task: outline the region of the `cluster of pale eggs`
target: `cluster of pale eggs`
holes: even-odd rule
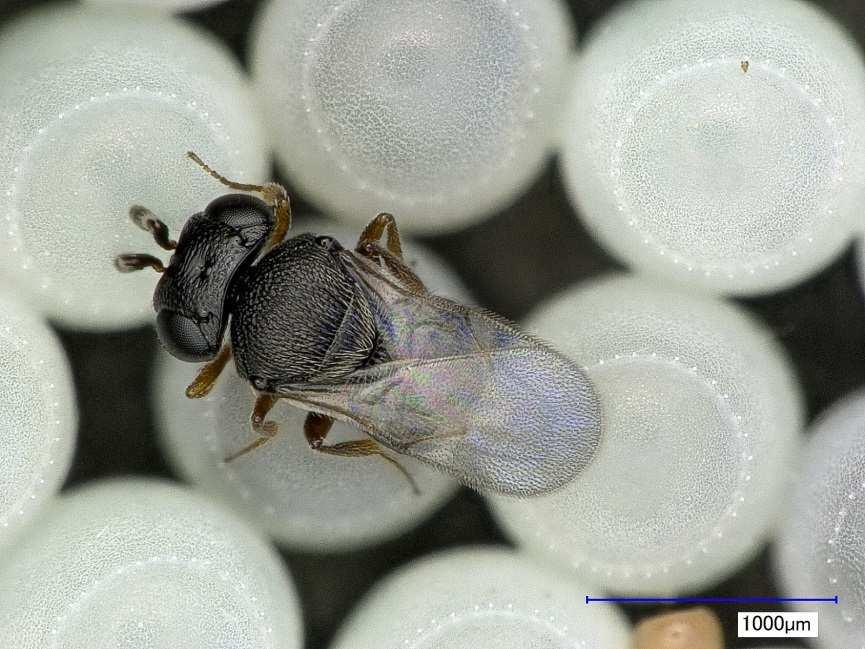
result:
[[[110,267],[113,256],[148,243],[127,221],[129,204],[146,204],[177,233],[186,218],[224,190],[183,157],[191,148],[228,177],[249,182],[266,180],[270,149],[289,181],[344,226],[319,225],[345,242],[377,211],[388,209],[406,233],[461,230],[516,198],[557,149],[569,196],[597,240],[638,274],[606,277],[572,288],[537,308],[525,325],[584,366],[604,404],[604,440],[591,466],[575,482],[548,496],[526,500],[489,498],[496,516],[521,551],[460,551],[420,561],[392,575],[368,596],[337,636],[335,647],[626,647],[629,630],[615,608],[581,606],[586,592],[661,595],[695,591],[733,572],[777,532],[777,573],[790,596],[840,594],[842,606],[822,610],[820,643],[828,648],[865,646],[865,395],[853,395],[821,420],[803,451],[801,397],[787,358],[766,329],[720,295],[770,293],[800,281],[835,258],[856,234],[865,165],[865,67],[852,40],[824,14],[797,0],[636,2],[616,10],[596,27],[579,50],[564,6],[556,0],[354,0],[268,0],[251,32],[251,80],[219,42],[166,12],[209,5],[207,0],[93,1],[26,15],[0,33],[0,272],[17,293],[0,296],[0,365],[3,468],[0,485],[0,645],[17,647],[106,646],[120,636],[128,647],[300,647],[299,605],[288,575],[264,538],[309,551],[336,551],[392,538],[435,510],[456,488],[439,473],[405,460],[423,495],[372,459],[345,460],[307,453],[301,436],[283,434],[264,451],[227,465],[219,460],[244,443],[249,390],[230,372],[202,403],[184,400],[190,366],[160,358],[153,394],[165,448],[181,473],[213,500],[176,486],[143,481],[105,483],[54,498],[71,459],[77,418],[69,367],[43,316],[73,328],[103,330],[141,324],[149,318],[152,275],[120,276]],[[434,292],[470,303],[465,287],[430,253],[409,242],[406,253]],[[300,428],[299,413],[277,411],[283,429]],[[332,434],[338,442],[353,432],[337,424]]]

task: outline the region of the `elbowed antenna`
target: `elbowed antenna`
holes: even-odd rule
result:
[[[151,234],[155,242],[164,250],[174,250],[177,245],[176,241],[170,239],[168,227],[148,209],[140,205],[131,205],[129,212],[130,220],[139,228]],[[128,253],[119,255],[114,260],[115,268],[119,271],[125,273],[136,271],[149,267],[160,273],[164,272],[165,268],[161,260],[151,255],[143,253]]]
[[[290,227],[292,218],[291,213],[290,200],[286,190],[282,185],[274,182],[265,183],[261,185],[242,183],[230,180],[213,169],[206,163],[194,151],[187,151],[187,156],[204,170],[208,174],[227,187],[243,191],[258,193],[273,206],[276,223],[266,249],[271,248],[282,241]]]

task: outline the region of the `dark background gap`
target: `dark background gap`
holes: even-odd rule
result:
[[[462,277],[481,305],[515,320],[523,317],[538,303],[580,280],[621,268],[584,230],[567,200],[553,160],[525,194],[505,210],[462,232],[422,239]],[[125,331],[97,334],[58,329],[73,365],[81,417],[77,452],[64,489],[107,476],[134,475],[178,479],[158,447],[149,389],[157,343],[152,327],[144,327]],[[770,327],[789,353],[805,394],[809,421],[832,402],[865,382],[865,307],[852,248],[818,275],[791,289],[765,297],[736,300]],[[370,548],[341,553],[317,555],[281,550],[298,588],[303,608],[307,649],[325,649],[348,612],[378,579],[410,560],[444,548],[472,544],[509,545],[480,495],[462,488],[452,500],[419,527],[391,541]],[[211,31],[232,49],[245,66],[250,24],[260,7],[261,0],[230,0],[183,16]],[[719,585],[698,595],[715,596],[777,596],[770,560],[771,546]],[[858,0],[817,0],[820,5],[842,22],[861,44],[865,43],[865,4]],[[617,1],[612,0],[566,0],[581,36]],[[730,647],[769,646],[777,642],[736,640],[736,606],[718,606]],[[50,3],[46,0],[0,0],[0,26],[24,9]],[[624,611],[633,621],[664,608],[658,606],[629,606]],[[298,215],[316,212],[289,186]],[[747,606],[753,610],[773,610],[778,606]]]

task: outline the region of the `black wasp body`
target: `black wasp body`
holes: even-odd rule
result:
[[[157,316],[157,331],[164,346],[175,356],[186,361],[203,362],[215,359],[230,321],[230,342],[238,372],[258,390],[272,392],[278,384],[300,382],[323,382],[339,380],[370,361],[375,350],[375,330],[368,302],[335,254],[343,248],[332,238],[305,234],[284,241],[261,255],[274,224],[273,210],[258,198],[243,194],[230,194],[217,199],[187,221],[169,264],[156,287],[153,303]]]
[[[600,441],[600,409],[592,386],[580,369],[571,361],[496,316],[431,295],[404,261],[394,217],[382,212],[363,230],[355,250],[347,250],[331,237],[305,234],[284,240],[291,219],[286,191],[278,184],[246,185],[224,179],[190,152],[189,156],[226,186],[262,194],[267,202],[247,194],[230,194],[217,199],[187,220],[177,243],[168,239],[167,227],[144,207],[131,208],[132,221],[152,234],[159,245],[174,252],[167,269],[157,258],[143,254],[120,255],[115,265],[122,271],[151,267],[163,273],[154,293],[157,332],[164,347],[180,360],[206,363],[186,392],[192,398],[205,396],[232,355],[239,375],[250,383],[256,396],[250,423],[258,438],[226,460],[234,460],[275,436],[278,427],[265,416],[279,399],[309,412],[303,429],[312,450],[343,456],[379,455],[410,477],[389,451],[405,454],[433,465],[471,486],[516,496],[548,492],[572,480],[591,460]],[[335,418],[356,424],[369,438],[329,445],[323,442]],[[386,248],[378,243],[386,234]]]
[[[333,238],[303,234],[279,244],[239,278],[233,287],[230,303],[232,311],[231,339],[238,372],[257,389],[272,392],[286,383],[328,383],[339,382],[356,370],[372,363],[379,348],[371,307],[364,293],[344,266],[339,255],[342,248]]]

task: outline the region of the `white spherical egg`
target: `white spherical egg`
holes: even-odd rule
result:
[[[580,285],[536,309],[526,326],[583,366],[597,391],[602,407],[601,447],[584,473],[556,493],[528,500],[492,499],[499,520],[518,544],[577,574],[581,580],[613,593],[661,594],[700,588],[733,571],[758,549],[773,521],[798,443],[801,423],[800,395],[785,356],[768,331],[733,306],[715,299],[686,294],[633,277],[613,276]]]
[[[23,541],[0,565],[0,645],[19,649],[121,647],[128,649],[201,649],[205,647],[231,647],[235,649],[298,649],[303,645],[298,599],[276,552],[235,517],[179,485],[143,480],[117,480],[86,487],[58,498]]]
[[[865,645],[865,390],[859,390],[834,405],[813,425],[810,439],[802,457],[802,467],[790,494],[785,519],[778,536],[776,559],[777,572],[786,597],[839,597],[838,605],[819,607],[819,638],[814,642],[825,649],[862,649]],[[814,610],[813,606],[797,605],[803,610]]]
[[[253,69],[278,159],[290,178],[308,197],[342,219],[358,225],[380,211],[393,212],[407,230],[431,232],[457,229],[492,212],[514,198],[539,171],[551,146],[560,108],[560,88],[567,65],[574,32],[563,6],[555,0],[396,0],[384,3],[371,0],[270,0],[256,25],[252,53]]]
[[[526,557],[508,550],[484,548],[448,552],[415,561],[386,578],[365,597],[341,629],[331,649],[378,649],[382,647],[404,647],[414,649],[475,649],[479,647],[495,647],[499,649],[604,649],[630,647],[628,626],[615,607],[585,605],[585,589],[561,575],[538,565]]]
[[[605,247],[631,266],[671,280],[720,293],[753,294],[780,289],[807,277],[840,253],[847,244],[865,193],[859,180],[865,173],[865,69],[858,45],[821,10],[798,0],[747,1],[679,0],[652,3],[646,0],[623,6],[598,25],[586,43],[572,83],[572,104],[563,120],[563,170],[569,192],[587,225]]]
[[[112,259],[121,252],[145,252],[165,257],[149,235],[131,224],[128,209],[135,203],[148,207],[169,225],[173,239],[187,217],[227,190],[184,156],[192,149],[225,175],[253,182],[266,181],[266,155],[256,109],[245,78],[225,48],[203,32],[173,18],[95,8],[64,7],[38,11],[8,25],[0,37],[0,143],[0,271],[25,283],[44,313],[70,327],[101,329],[140,324],[149,314],[154,277],[151,271],[128,275],[116,272]]]
[[[46,501],[60,488],[71,461],[77,427],[77,410],[70,367],[59,341],[40,316],[27,305],[9,295],[8,289],[0,293],[0,468],[0,549],[8,546],[45,505]]]
[[[420,522],[453,494],[456,486],[452,480],[428,466],[406,457],[392,454],[416,481],[422,494],[415,496],[410,484],[398,470],[379,457],[336,457],[311,450],[302,432],[306,412],[278,403],[269,416],[280,428],[278,436],[259,449],[226,464],[221,460],[251,442],[254,436],[248,423],[254,397],[249,385],[237,376],[232,365],[226,368],[210,396],[197,400],[186,399],[184,389],[194,378],[196,367],[162,354],[159,359],[155,384],[157,409],[166,450],[183,475],[210,494],[226,502],[285,545],[310,551],[335,551],[374,543],[395,536]],[[405,258],[432,292],[466,302],[468,296],[458,279],[432,254],[413,242],[403,241]],[[309,232],[332,235],[347,248],[353,248],[360,232],[324,221],[304,219],[290,233]],[[359,429],[343,422],[335,422],[325,442],[329,444],[366,437]]]

